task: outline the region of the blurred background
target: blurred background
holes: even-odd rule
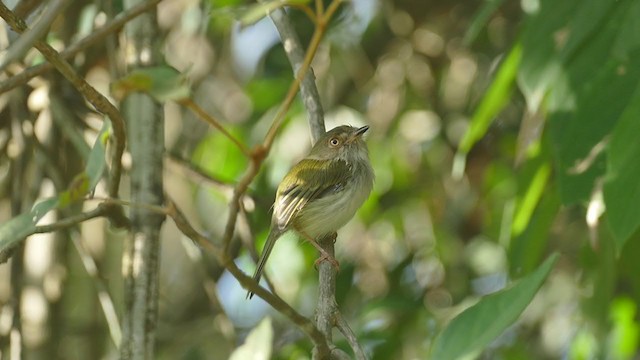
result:
[[[638,308],[640,277],[635,260],[640,253],[639,241],[618,242],[600,218],[602,211],[601,181],[607,165],[595,145],[604,137],[595,137],[571,158],[557,144],[580,143],[582,137],[547,129],[545,122],[562,113],[572,125],[570,113],[590,114],[587,105],[617,106],[616,99],[631,94],[638,83],[637,71],[619,64],[633,60],[638,41],[637,1],[624,0],[611,4],[540,1],[351,0],[339,10],[312,64],[326,114],[327,129],[341,124],[370,125],[367,141],[376,177],[374,192],[353,220],[339,232],[335,255],[341,264],[337,287],[337,303],[372,359],[425,359],[436,335],[448,321],[480,297],[500,289],[536,268],[554,250],[562,256],[533,302],[516,323],[479,355],[480,359],[638,359]],[[121,253],[126,232],[114,230],[101,218],[68,230],[31,236],[8,263],[0,265],[0,356],[8,359],[12,320],[20,311],[24,345],[23,354],[26,359],[115,359],[118,315],[122,313]],[[249,147],[261,142],[294,77],[276,31],[268,18],[243,27],[234,18],[252,3],[241,0],[162,0],[156,9],[165,60],[188,78],[194,100]],[[302,332],[258,298],[248,301],[240,284],[166,220],[162,229],[160,317],[156,355],[158,359],[226,359],[265,315],[271,317],[274,330],[273,359],[308,359],[312,345]],[[103,122],[60,75],[52,70],[0,96],[0,223],[28,210],[36,200],[64,190],[80,170]],[[164,105],[166,128],[165,189],[196,227],[216,242],[223,234],[232,187],[249,162],[229,140],[174,102]],[[303,104],[296,100],[261,171],[245,197],[233,245],[239,267],[252,274],[254,247],[260,250],[267,235],[275,189],[287,170],[310,149],[310,133]],[[265,271],[279,295],[305,315],[312,316],[317,298],[316,250],[290,234],[278,241]],[[82,38],[123,10],[122,1],[78,0],[55,20],[45,40],[60,51]],[[108,96],[110,83],[121,75],[122,39],[114,37],[88,48],[70,61],[93,86]],[[589,184],[568,200],[566,193],[581,187],[561,178],[562,167],[595,151]],[[609,97],[580,95],[595,87],[607,92],[608,78],[594,71],[603,67],[629,82],[622,95],[611,89]],[[303,44],[308,44],[314,26],[301,10],[288,9]],[[12,64],[0,78],[1,82],[44,60],[32,49],[21,64]],[[589,49],[619,42],[601,38],[624,33],[629,46]],[[0,30],[0,50],[17,37],[4,26]],[[460,150],[465,136],[475,125],[481,135]],[[554,50],[562,55],[555,72],[546,70]],[[76,208],[46,215],[48,223],[81,209]],[[531,87],[531,75],[544,72],[545,86]],[[44,4],[35,1],[29,18],[36,19]],[[613,128],[615,115],[599,118],[604,127]],[[589,136],[590,122],[573,126]],[[128,198],[128,178],[124,175],[122,198]],[[567,50],[576,33],[582,41]],[[336,344],[348,350],[346,342],[337,336]],[[106,196],[103,183],[95,195]]]

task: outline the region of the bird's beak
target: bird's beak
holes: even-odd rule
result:
[[[359,138],[369,129],[369,126],[367,125],[364,126],[359,128],[355,130],[352,134],[349,139],[349,143],[356,141]]]

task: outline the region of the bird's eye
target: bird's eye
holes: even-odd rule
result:
[[[339,139],[335,138],[333,138],[330,140],[330,144],[333,146],[338,146],[340,142]]]

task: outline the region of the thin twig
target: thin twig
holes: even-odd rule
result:
[[[213,176],[204,171],[203,169],[195,165],[191,162],[182,158],[177,155],[170,153],[164,156],[170,166],[182,169],[198,179],[214,186],[222,189],[229,190],[233,188],[233,184],[219,178]]]
[[[46,225],[36,226],[33,231],[29,234],[47,233],[62,230],[76,225],[82,222],[95,218],[103,216],[107,213],[108,209],[103,206],[99,206],[94,209],[86,212],[75,215],[69,217],[51,224]]]
[[[71,45],[59,54],[63,59],[68,59],[76,55],[90,46],[103,41],[105,37],[120,30],[128,22],[132,19],[146,12],[157,5],[162,0],[148,0],[121,13],[112,20],[94,31],[89,35],[77,42]],[[43,62],[45,63],[30,67],[11,77],[5,80],[0,83],[0,94],[26,83],[34,77],[41,75],[55,67],[51,62]]]
[[[111,120],[114,129],[115,151],[113,152],[109,186],[109,195],[113,197],[117,197],[122,167],[121,160],[125,145],[125,125],[123,117],[115,106],[105,97],[78,75],[70,64],[60,56],[60,54],[48,44],[42,41],[36,41],[34,45],[48,61],[52,63],[61,74],[83,95],[92,103],[96,110],[108,116]],[[28,28],[23,20],[17,17],[7,8],[3,2],[0,2],[0,15],[14,31],[21,33],[25,32]]]
[[[252,156],[251,151],[242,143],[231,134],[212,116],[205,111],[198,105],[192,100],[187,98],[178,102],[178,103],[192,111],[195,114],[201,119],[211,125],[232,141],[243,153],[245,156],[250,157]]]
[[[305,13],[305,14],[315,26],[316,22],[317,24],[317,19],[316,15],[312,9],[307,5],[305,4],[290,4],[289,6],[296,9],[300,10]],[[269,14],[271,15],[273,12]]]
[[[168,215],[168,210],[162,206],[144,203],[137,203],[117,198],[108,198],[95,197],[86,200],[97,200],[101,201],[101,205],[117,205],[126,206],[132,208],[142,209],[158,214],[164,215]]]
[[[236,186],[229,204],[229,216],[226,223],[223,238],[224,252],[227,253],[233,237],[235,230],[240,204],[240,200],[257,174],[263,159],[261,157],[258,161],[255,157],[252,157],[248,168]]]
[[[318,17],[322,17],[323,15],[324,9],[324,5],[323,0],[316,0],[315,2],[316,8],[316,12]]]
[[[51,0],[47,5],[46,9],[42,14],[37,22],[27,31],[15,41],[10,46],[0,64],[0,71],[4,70],[10,63],[20,60],[36,41],[40,39],[45,35],[55,18],[67,7],[69,0]]]
[[[113,301],[108,292],[107,287],[101,278],[95,261],[91,256],[85,247],[77,230],[70,234],[75,248],[79,255],[86,272],[92,279],[97,292],[99,302],[103,311],[112,340],[117,349],[120,345],[122,337],[122,333]]]
[[[350,346],[354,352],[356,360],[366,360],[367,358],[365,353],[358,341],[357,337],[346,321],[344,317],[339,311],[335,311],[333,315],[335,323],[335,325],[338,329],[345,337]]]

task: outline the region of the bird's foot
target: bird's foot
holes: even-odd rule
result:
[[[323,261],[328,261],[336,270],[336,272],[339,272],[340,268],[339,262],[331,255],[326,252],[326,251],[323,250],[319,252],[321,252],[321,256],[317,259],[315,260],[314,265],[317,270]]]
[[[334,255],[330,254],[314,239],[303,231],[297,230],[301,235],[319,251],[321,256],[313,263],[317,270],[317,268],[323,261],[327,261],[331,263],[338,272],[339,270],[339,262],[335,259]],[[329,234],[327,239],[335,243],[337,237],[337,233],[336,232]]]

